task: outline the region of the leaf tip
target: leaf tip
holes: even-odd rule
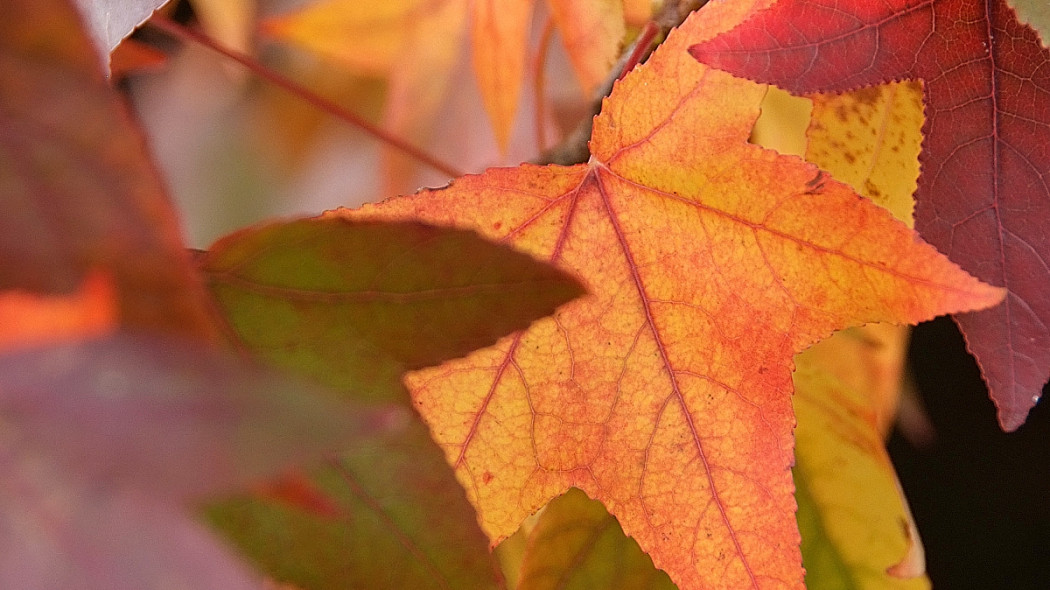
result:
[[[1004,432],[1011,433],[1017,431],[1026,421],[1030,410],[1038,403],[1041,398],[1041,394],[1036,394],[1030,397],[1027,403],[1009,406],[997,404],[997,417],[1001,428]]]

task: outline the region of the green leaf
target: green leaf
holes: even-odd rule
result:
[[[578,283],[566,274],[514,250],[484,240],[472,232],[408,223],[351,222],[336,217],[287,222],[244,230],[219,241],[201,261],[211,287],[238,338],[263,357],[344,390],[385,399],[401,392],[396,385],[404,371],[437,364],[494,343],[498,338],[524,327],[584,292]]]
[[[409,400],[399,379],[404,371],[463,355],[527,325],[582,292],[581,286],[565,274],[509,248],[488,242],[469,231],[436,228],[416,223],[356,223],[333,217],[288,222],[241,231],[220,241],[201,261],[211,288],[240,344],[271,362],[335,386],[353,399]],[[309,590],[325,588],[417,589],[494,588],[500,576],[472,506],[426,426],[416,416],[401,438],[351,448],[323,468],[297,480],[280,482],[269,491],[224,502],[209,509],[210,519],[275,576]]]
[[[615,518],[609,514],[601,503],[591,499],[579,489],[571,488],[568,492],[551,501],[542,513],[529,538],[517,590],[586,590],[601,589],[634,590],[675,590],[675,586],[664,572],[654,566],[650,557],[641,550],[636,541],[626,536]]]
[[[450,589],[479,590],[497,587],[498,571],[488,552],[488,541],[477,524],[474,512],[437,446],[431,440],[426,426],[416,418],[399,438],[349,450],[323,468],[311,471],[304,483],[314,495],[314,505],[307,505],[300,494],[242,496],[213,506],[207,511],[212,523],[237,543],[248,556],[279,580],[291,582],[305,590],[343,588],[396,589]]]

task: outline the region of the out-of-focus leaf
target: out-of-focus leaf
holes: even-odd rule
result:
[[[557,25],[575,72],[586,94],[590,95],[593,91],[607,76],[618,54],[626,31],[625,24],[624,4],[622,0],[549,0],[552,16]]]
[[[213,334],[205,309],[204,294],[180,240],[177,221],[142,138],[116,91],[104,79],[91,44],[81,29],[75,8],[60,0],[13,0],[5,3],[0,25],[0,289],[17,289],[53,293],[70,293],[92,268],[112,275],[119,297],[122,326],[196,336]]]
[[[248,53],[255,23],[254,18],[257,0],[189,0],[205,30],[215,39],[227,47]]]
[[[1044,0],[1007,0],[1007,2],[1015,11],[1020,22],[1028,24],[1031,27],[1039,34],[1044,47],[1050,46],[1050,5]]]
[[[0,356],[0,416],[19,444],[39,450],[58,465],[102,486],[139,489],[158,497],[180,501],[235,488],[309,458],[359,443],[363,438],[401,432],[408,413],[392,405],[374,408],[348,406],[315,387],[246,364],[232,357],[186,343],[125,336],[56,346]]]
[[[263,590],[261,577],[192,520],[167,503],[132,490],[100,490],[90,482],[70,480],[66,472],[44,459],[5,447],[0,453],[0,587],[23,590],[167,590],[172,588],[202,590]]]
[[[158,9],[165,5],[168,0],[74,0],[100,56],[103,64],[108,64],[110,52]]]
[[[308,505],[273,493],[240,496],[208,508],[209,520],[235,542],[273,577],[307,590],[368,588],[372,590],[496,589],[499,572],[488,551],[488,541],[477,524],[475,513],[425,425],[416,417],[397,438],[354,447],[319,469],[311,470],[305,483],[324,507]]]
[[[623,10],[626,23],[630,26],[635,27],[639,27],[645,24],[651,17],[656,7],[663,3],[659,0],[623,0]]]
[[[568,492],[550,502],[543,511],[535,527],[530,534],[517,590],[580,590],[603,589],[634,590],[672,590],[676,588],[667,575],[654,566],[650,557],[644,553],[634,540],[626,536],[615,518],[607,512],[601,503],[591,499],[579,489],[571,488]]]
[[[426,21],[413,23],[413,35],[404,41],[399,58],[415,67],[397,67],[392,70],[388,79],[388,96],[382,121],[384,127],[403,137],[411,137],[425,145],[430,144],[440,119],[441,108],[453,93],[453,86],[460,83],[454,75],[463,51],[463,42],[466,37],[469,4],[459,1],[447,1],[428,12]],[[414,178],[420,162],[389,146],[382,148],[382,177],[381,194],[387,196],[415,190],[419,184],[404,184]],[[455,163],[462,165],[462,154],[456,149]],[[453,141],[440,151],[447,153],[452,145],[464,143]],[[435,181],[440,184],[440,176]]]
[[[102,272],[88,273],[80,289],[68,295],[46,296],[17,291],[0,292],[0,352],[55,341],[94,337],[115,330],[118,322],[115,290],[109,277]]]
[[[318,387],[283,377],[233,357],[184,342],[123,335],[106,339],[49,347],[0,356],[0,587],[26,589],[138,589],[197,588],[220,589],[257,587],[257,577],[179,511],[179,504],[274,474],[300,460],[318,460],[324,453],[401,436],[408,424],[408,412],[395,406],[359,406],[326,398]]]
[[[495,342],[499,337],[521,328],[583,292],[581,286],[566,274],[505,246],[495,245],[468,231],[430,227],[417,223],[353,222],[334,217],[294,221],[243,230],[219,241],[200,261],[213,291],[238,337],[264,358],[354,394],[385,399],[402,394],[399,379],[405,370],[434,365]]]
[[[150,72],[160,69],[168,60],[168,55],[156,48],[133,39],[127,39],[115,48],[110,55],[110,73],[113,78],[118,80],[129,75]]]
[[[796,429],[796,464],[793,470],[797,490],[798,514],[807,587],[813,590],[852,588],[874,590],[930,588],[929,580],[925,577],[921,546],[882,438],[880,409],[888,391],[896,394],[899,390],[908,334],[906,326],[875,325],[846,331],[816,345],[796,357],[794,409],[799,423]],[[889,575],[888,571],[909,560],[918,561],[900,576]]]
[[[473,11],[471,23],[472,61],[482,98],[500,148],[506,150],[510,138],[511,126],[515,118],[524,78],[529,27],[535,0],[476,0],[473,5]]]

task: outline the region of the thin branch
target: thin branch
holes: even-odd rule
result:
[[[327,99],[318,95],[309,89],[269,69],[250,56],[223,46],[206,35],[176,23],[159,14],[149,20],[147,24],[184,41],[197,43],[228,58],[237,62],[259,76],[283,88],[323,111],[356,127],[377,139],[440,172],[452,178],[462,176],[462,172],[451,165],[373,124],[356,114]]]

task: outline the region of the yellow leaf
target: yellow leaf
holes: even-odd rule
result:
[[[262,23],[263,31],[273,37],[339,60],[358,73],[383,76],[397,66],[401,48],[418,23],[426,21],[426,14],[436,6],[447,3],[439,0],[400,0],[396,2],[349,2],[345,0],[324,0],[307,5],[301,10],[267,20]]]
[[[860,193],[891,212],[895,217],[913,227],[912,213],[919,168],[918,158],[921,147],[921,129],[923,120],[922,87],[918,80],[876,86],[838,95],[818,95],[813,97],[814,105],[812,122],[808,132],[810,145],[805,158],[832,173],[835,178],[852,186]]]
[[[807,585],[810,590],[849,588],[876,590],[929,588],[922,562],[922,547],[883,442],[880,401],[897,396],[905,354],[908,331],[904,326],[874,325],[846,331],[818,344],[796,357],[794,409],[797,417],[795,478]],[[907,580],[887,572],[908,559],[918,559]]]
[[[475,0],[472,13],[471,34],[473,51],[472,60],[483,102],[492,124],[500,149],[505,151],[509,142],[511,127],[516,113],[524,76],[529,27],[533,10],[534,0]]]
[[[608,75],[611,67],[615,61],[625,34],[624,7],[622,0],[548,0],[554,20],[560,32],[576,74],[585,93],[589,95]]]

